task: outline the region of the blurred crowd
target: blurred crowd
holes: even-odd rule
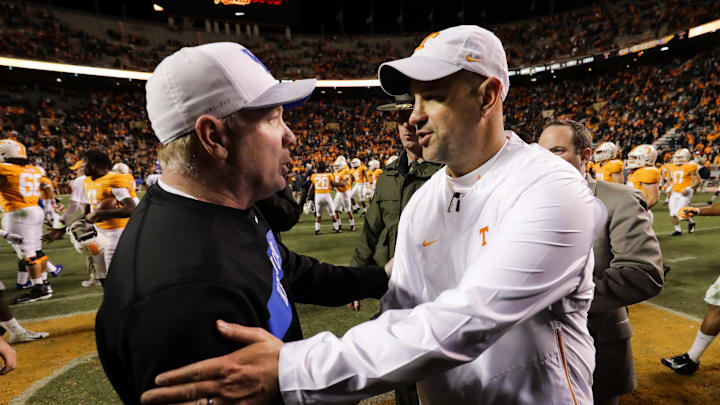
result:
[[[688,146],[701,161],[720,163],[720,58],[716,48],[683,60],[678,59],[666,65],[640,66],[598,74],[589,74],[582,78],[550,81],[527,86],[513,86],[505,103],[506,127],[533,139],[540,133],[545,122],[552,117],[570,118],[584,122],[593,132],[595,142],[610,140],[617,143],[625,155],[635,145],[654,142],[665,134],[668,144],[659,148],[662,152]],[[134,174],[142,180],[154,170],[157,144],[146,117],[144,94],[140,86],[133,91],[92,91],[70,90],[57,82],[56,86],[32,87],[21,85],[0,91],[0,138],[16,138],[27,146],[34,161],[46,169],[63,192],[72,176],[68,168],[89,148],[100,148],[106,151],[114,162],[124,162],[130,166]],[[333,91],[318,89],[309,102],[298,108],[286,112],[285,119],[298,138],[298,143],[292,149],[294,172],[304,172],[307,164],[314,166],[321,159],[331,163],[337,156],[358,157],[366,162],[373,158],[384,162],[388,157],[399,153],[393,114],[377,112],[375,106],[390,101],[385,98],[363,98],[341,97]]]
[[[624,157],[635,145],[663,141],[658,147],[662,156],[681,147],[689,147],[701,162],[720,163],[720,54],[717,47],[689,58],[653,65],[635,64],[626,69],[588,73],[581,77],[559,80],[543,80],[535,84],[513,86],[505,103],[505,127],[534,140],[550,118],[569,118],[584,122],[593,132],[595,143],[610,139],[618,144]],[[54,86],[17,83],[0,88],[0,138],[15,138],[26,145],[34,162],[45,168],[62,193],[73,176],[69,169],[88,149],[99,148],[107,152],[113,161],[127,163],[140,182],[154,171],[158,145],[146,116],[143,86],[106,90],[84,90],[57,82]],[[375,107],[390,100],[381,96],[352,97],[318,89],[308,103],[285,114],[286,120],[297,136],[298,142],[292,149],[294,172],[301,173],[321,160],[330,163],[337,157],[385,160],[399,153],[393,114],[377,112]],[[17,56],[38,57],[38,51],[76,57],[76,49],[64,42],[65,35],[91,42],[96,40],[53,22],[51,15],[41,13],[30,18],[23,14],[2,11],[0,18],[4,23],[0,38],[0,52],[11,52]],[[374,47],[367,43],[353,47],[355,54],[344,61],[342,57],[325,58],[327,47],[339,46],[356,40],[346,38],[309,51],[315,71],[342,74],[346,60],[357,60],[375,70],[379,61],[395,57],[393,47]],[[621,3],[616,7],[627,7],[626,11],[617,15],[618,32],[631,35],[639,29],[634,25],[648,21],[648,12],[660,17],[671,2],[684,21],[700,22],[692,10],[681,7],[683,0],[670,0],[660,5],[643,0]],[[292,69],[278,54],[264,50],[279,47],[292,48],[293,44],[283,37],[257,52],[261,60],[286,72]],[[22,41],[4,28],[25,26],[32,24],[36,41]],[[98,53],[114,52],[115,48],[98,45],[80,49],[89,62]],[[719,2],[699,1],[694,10],[716,6]],[[673,29],[681,22],[671,17],[664,25]],[[142,38],[133,38],[134,47],[149,45]],[[177,43],[169,45],[153,57],[181,46]],[[48,17],[47,24],[33,23],[43,16]],[[539,36],[549,35],[548,26]],[[119,39],[119,33],[113,32],[111,36]],[[501,36],[513,34],[501,30]],[[302,43],[311,47],[320,43]],[[0,8],[10,6],[0,2]]]
[[[494,31],[505,44],[510,67],[519,67],[611,50],[671,33],[717,19],[720,15],[720,0],[633,0],[629,1],[597,1],[594,6],[524,21],[500,25],[482,21],[478,22]],[[165,26],[163,35],[151,38],[133,32],[129,24],[125,32],[109,29],[100,37],[86,31],[76,22],[65,21],[51,12],[31,6],[0,2],[0,55],[137,70],[150,71],[163,58],[181,47],[198,44],[177,40],[177,31]],[[379,64],[388,60],[408,56],[426,33],[397,36],[338,37],[298,36],[291,39],[275,34],[263,34],[259,37],[242,36],[241,42],[249,48],[280,78],[298,78],[310,75],[325,79],[362,78],[374,77]],[[228,40],[238,40],[237,34],[229,34]]]
[[[81,158],[88,149],[104,150],[113,162],[125,162],[137,175],[144,176],[151,173],[155,164],[157,141],[150,129],[145,110],[145,95],[140,92],[96,92],[65,89],[61,84],[51,87],[45,86],[41,88],[20,84],[11,88],[4,86],[0,93],[0,138],[12,138],[21,142],[27,147],[29,156],[33,163],[46,169],[49,177],[61,192],[69,192],[69,182],[74,176],[68,168]]]
[[[720,163],[720,86],[720,55],[717,48],[696,55],[689,59],[675,60],[667,65],[633,65],[626,69],[599,74],[589,73],[581,79],[569,80],[556,80],[533,86],[518,86],[511,88],[506,104],[506,126],[535,140],[548,116],[573,119],[584,122],[592,131],[595,143],[610,140],[618,144],[624,157],[634,146],[645,143],[651,144],[666,134],[667,144],[658,146],[661,151],[686,147],[693,151],[700,160]]]
[[[508,58],[509,67],[518,67],[582,56],[629,46],[644,41],[654,39],[702,24],[720,18],[720,0],[634,0],[630,1],[598,1],[591,7],[539,18],[517,24],[511,24],[492,27],[504,44]]]

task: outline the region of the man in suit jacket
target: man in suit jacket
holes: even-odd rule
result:
[[[653,297],[661,291],[664,276],[660,246],[652,228],[652,220],[642,193],[624,185],[596,181],[586,176],[589,185],[595,196],[603,202],[607,209],[607,221],[593,245],[595,262],[594,271],[595,292],[588,318],[588,328],[594,339],[596,350],[596,367],[593,377],[593,392],[595,404],[618,404],[620,395],[634,391],[637,383],[634,369],[630,339],[633,333],[628,317],[627,306]],[[570,120],[557,120],[549,123],[539,138],[539,144],[570,163],[583,173],[591,152],[591,135],[583,124]]]

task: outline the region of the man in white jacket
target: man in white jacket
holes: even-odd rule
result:
[[[377,319],[358,325],[339,338],[326,331],[306,340],[283,344],[263,330],[218,323],[221,333],[249,346],[230,355],[202,362],[160,375],[156,383],[169,386],[144,393],[142,400],[147,403],[200,399],[197,404],[254,403],[281,398],[285,404],[344,403],[380,393],[416,380],[421,404],[592,404],[593,343],[586,326],[588,309],[593,295],[593,240],[606,215],[603,205],[592,196],[584,180],[576,170],[537,145],[526,145],[515,133],[503,130],[503,104],[509,85],[505,53],[497,36],[477,26],[458,26],[432,34],[419,45],[411,57],[382,64],[378,73],[383,90],[392,95],[411,93],[416,100],[409,123],[416,126],[426,160],[446,163],[410,200],[400,219],[393,273],[382,306],[389,309]]]

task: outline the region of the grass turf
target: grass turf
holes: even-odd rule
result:
[[[669,221],[666,207],[659,203],[653,210],[655,217],[654,226],[661,244],[665,261],[673,267],[661,294],[650,301],[700,318],[705,314],[706,306],[702,299],[707,288],[719,274],[720,251],[717,247],[720,240],[720,217],[698,217],[696,234],[686,234],[687,226],[683,221],[684,234],[680,237],[670,237],[672,226]],[[85,258],[77,254],[66,239],[47,245],[45,250],[53,263],[66,265],[65,269],[59,278],[51,280],[55,293],[51,300],[11,307],[17,318],[21,320],[53,316],[97,309],[101,301],[102,291],[100,287],[85,288],[80,286],[81,281],[86,279]],[[91,359],[72,368],[35,393],[26,403],[33,404],[51,403],[60,405],[85,403],[110,404],[120,403],[107,380],[97,359]],[[283,235],[283,242],[291,249],[341,266],[348,263],[362,225],[362,219],[358,218],[357,232],[331,233],[331,224],[325,220],[319,236],[314,235],[313,218],[304,215],[299,224],[291,231]],[[354,325],[367,319],[377,312],[379,306],[377,300],[364,300],[360,312],[353,312],[344,307],[328,308],[305,305],[297,305],[304,334],[310,336],[320,331],[327,330],[339,335]],[[15,286],[16,258],[9,246],[0,250],[0,278],[8,288],[5,299],[11,300],[20,293],[10,287]],[[702,206],[705,201],[709,200],[710,194],[698,194],[693,200],[694,204]],[[343,217],[343,222],[348,229],[347,219]]]

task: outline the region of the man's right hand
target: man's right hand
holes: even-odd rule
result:
[[[12,347],[8,344],[0,337],[0,358],[2,358],[4,363],[4,367],[0,371],[0,375],[6,374],[13,370],[17,367],[16,353]]]

